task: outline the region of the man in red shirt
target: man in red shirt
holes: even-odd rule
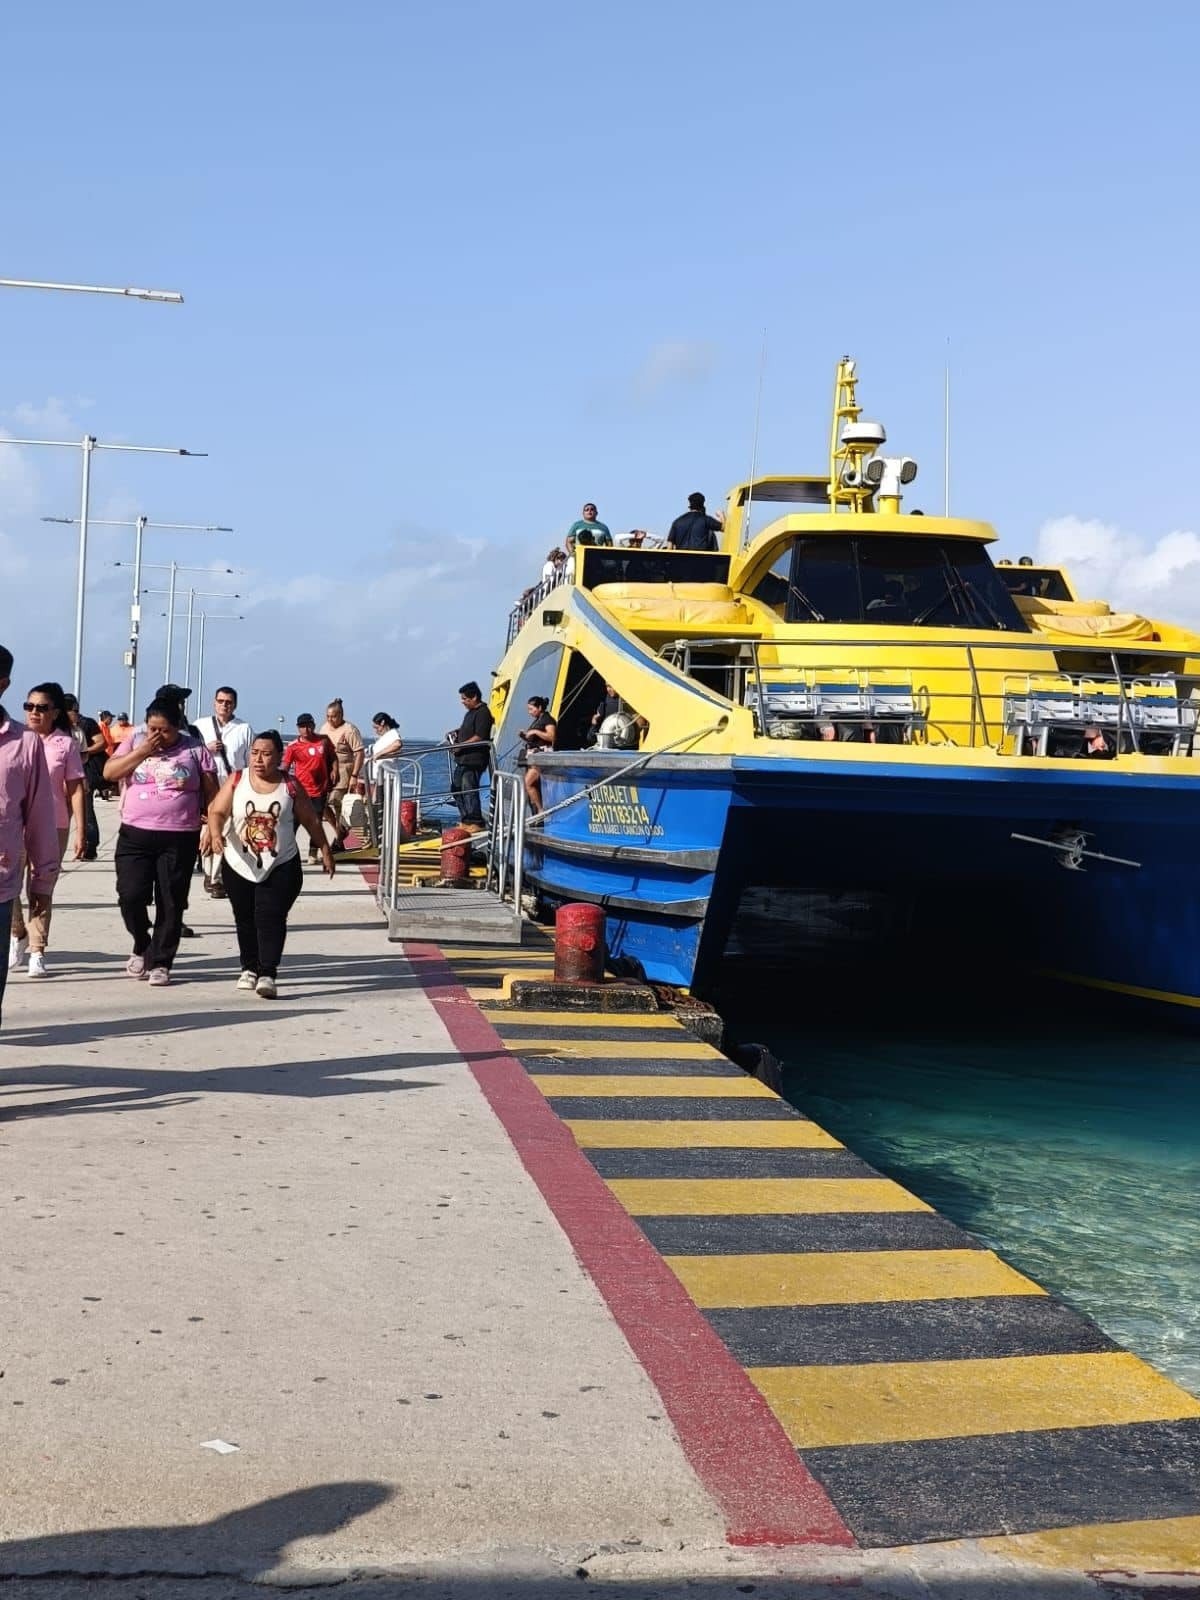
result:
[[[313,803],[318,819],[323,816],[330,792],[336,784],[338,773],[337,751],[328,736],[317,733],[314,716],[306,713],[296,718],[297,735],[284,752],[282,764],[284,770],[292,775]],[[318,862],[318,843],[310,838],[309,863]]]

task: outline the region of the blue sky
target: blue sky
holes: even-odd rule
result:
[[[457,683],[496,664],[507,604],[589,497],[613,526],[663,528],[697,486],[715,503],[749,467],[759,348],[767,331],[760,469],[821,468],[834,363],[845,350],[859,356],[865,406],[924,467],[911,503],[941,509],[941,375],[950,339],[954,389],[954,510],[996,522],[1007,550],[1065,549],[1093,589],[1200,623],[1200,549],[1191,458],[1196,427],[1197,12],[1186,4],[839,7],[765,3],[551,4],[211,4],[189,16],[142,4],[98,10],[68,1],[0,21],[0,116],[7,153],[0,275],[182,288],[184,308],[0,290],[0,424],[9,434],[112,439],[209,450],[208,461],[98,456],[93,514],[234,524],[234,536],[152,535],[147,558],[236,565],[244,622],[211,625],[206,683],[232,680],[260,724],[342,695],[357,721],[387,707],[414,733],[450,725]],[[73,530],[44,528],[39,516],[76,511],[75,455],[0,447],[0,635],[18,654],[17,682],[72,675]],[[84,699],[121,703],[126,605],[126,535],[96,530]],[[143,686],[158,682],[163,622],[147,601]]]

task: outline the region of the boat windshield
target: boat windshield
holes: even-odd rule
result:
[[[1061,572],[1053,568],[1046,569],[1019,565],[1015,566],[1001,566],[996,569],[1001,580],[1012,595],[1059,601],[1071,601],[1073,597]]]
[[[965,540],[879,536],[797,537],[787,558],[778,562],[756,591],[759,597],[782,608],[786,621],[984,629],[1027,633],[1028,627],[982,545]]]
[[[586,588],[595,588],[602,584],[635,582],[642,583],[686,582],[691,583],[728,583],[730,559],[727,554],[691,551],[651,550],[589,546],[585,552],[582,584]]]

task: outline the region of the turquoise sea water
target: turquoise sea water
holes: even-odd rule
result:
[[[725,1009],[741,1038],[766,1042],[785,1063],[787,1096],[876,1167],[982,1238],[1008,1260],[1098,1322],[1109,1334],[1200,1395],[1200,1038],[1116,1021],[1086,992],[1065,995],[1046,1010],[1010,1005],[997,1019],[995,986],[981,1002],[918,1024],[938,1007],[900,993],[882,1001],[850,984],[836,998],[825,988],[819,1009],[795,1001],[791,1016],[782,1016],[777,997],[762,1006],[749,997]]]

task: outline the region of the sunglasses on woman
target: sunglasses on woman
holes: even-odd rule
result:
[[[47,702],[35,702],[25,701],[22,708],[26,713],[43,713],[50,712],[54,709],[51,703]]]

